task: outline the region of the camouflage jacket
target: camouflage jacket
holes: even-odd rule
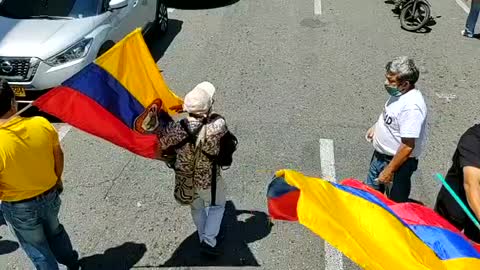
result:
[[[210,119],[201,130],[202,126],[201,120],[191,117],[187,117],[187,127],[191,133],[199,132],[198,137],[197,144],[187,143],[176,150],[177,156],[174,166],[177,181],[182,180],[179,178],[193,177],[194,187],[201,189],[207,189],[211,187],[212,171],[213,164],[211,160],[205,153],[212,156],[218,155],[220,148],[220,139],[227,131],[225,120],[221,118]],[[162,151],[172,146],[178,145],[189,136],[179,121],[169,123],[166,127],[162,128],[157,132]],[[195,161],[196,144],[201,148],[197,153],[196,163]],[[220,169],[217,169],[218,175],[220,175]]]

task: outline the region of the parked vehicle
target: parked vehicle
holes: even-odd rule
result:
[[[401,8],[400,19],[401,27],[408,31],[417,31],[422,28],[428,23],[431,18],[431,13],[430,6],[431,6],[428,0],[406,0],[401,3],[400,10]]]
[[[168,17],[167,8],[163,0],[4,0],[0,0],[0,78],[4,78],[12,85],[19,100],[31,101],[47,90],[57,86],[76,73],[114,45],[118,41],[136,28],[141,27],[145,33],[155,29],[165,33],[168,25]]]

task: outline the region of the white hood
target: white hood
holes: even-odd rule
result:
[[[49,58],[66,49],[81,39],[95,28],[97,24],[102,21],[102,16],[96,16],[80,19],[62,20],[38,19],[12,19],[4,17],[0,17],[0,56],[15,57],[36,57],[44,60]]]

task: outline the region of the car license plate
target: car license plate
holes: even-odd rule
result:
[[[14,92],[15,96],[20,97],[26,97],[26,94],[25,87],[19,86],[12,86],[12,88]]]

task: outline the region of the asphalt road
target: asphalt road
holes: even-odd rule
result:
[[[141,158],[75,129],[70,130],[62,141],[66,154],[65,189],[61,219],[89,269],[181,269],[240,266],[264,269],[358,269],[350,260],[342,257],[339,263],[325,257],[324,241],[297,223],[277,222],[270,228],[266,215],[266,187],[275,171],[284,168],[294,169],[309,175],[322,176],[319,139],[332,140],[334,147],[335,172],[338,179],[353,177],[364,180],[372,152],[371,146],[364,140],[365,131],[375,122],[387,97],[383,88],[385,63],[397,55],[413,56],[422,71],[418,87],[424,93],[429,109],[429,141],[414,180],[412,197],[432,206],[439,186],[432,176],[437,172],[446,173],[458,138],[469,127],[478,121],[479,107],[480,71],[478,67],[480,40],[461,38],[460,33],[467,16],[454,0],[438,0],[433,2],[433,12],[436,22],[427,33],[411,33],[401,30],[398,19],[383,0],[321,0],[321,12],[314,0],[291,1],[279,0],[260,1],[240,0],[218,8],[211,4],[177,2],[170,14],[171,22],[168,36],[150,40],[152,51],[170,87],[182,96],[200,81],[209,80],[217,87],[216,110],[224,114],[230,128],[239,136],[240,144],[233,167],[225,173],[230,199],[226,217],[226,254],[217,261],[206,261],[197,255],[195,233],[188,208],[177,206],[172,197],[173,173],[161,163]],[[0,227],[0,269],[26,269],[30,266],[24,254],[13,243],[6,227]]]

